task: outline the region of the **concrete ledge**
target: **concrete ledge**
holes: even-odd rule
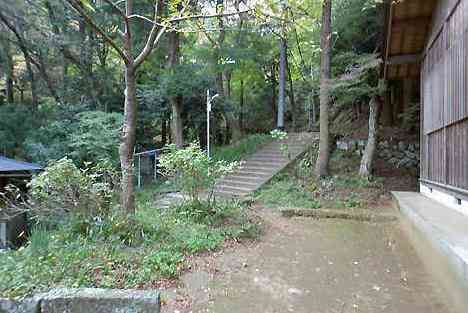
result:
[[[91,288],[81,288],[79,289],[54,289],[47,293],[37,295],[20,301],[16,301],[5,299],[0,299],[0,313],[89,313],[93,312],[106,313],[160,313],[160,294],[156,291],[130,290],[97,289]]]
[[[455,309],[460,312],[465,312],[468,305],[468,263],[468,217],[456,211],[418,193],[412,192],[392,192],[394,201],[402,216],[402,225],[409,238],[428,270],[444,289],[445,295],[452,303]]]
[[[295,208],[293,209],[282,209],[281,214],[285,217],[292,217],[296,216],[301,217],[310,217],[320,219],[346,219],[359,221],[376,222],[390,222],[398,220],[397,216],[386,214],[377,214],[364,210],[355,210],[351,209],[347,210],[329,209],[301,209]]]

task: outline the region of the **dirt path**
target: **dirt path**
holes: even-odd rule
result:
[[[163,312],[268,313],[278,312],[327,313],[373,312],[410,313],[450,313],[441,300],[440,291],[425,271],[420,261],[400,230],[398,223],[375,224],[340,220],[315,220],[304,218],[285,219],[272,212],[262,212],[267,231],[260,241],[254,245],[228,249],[216,257],[206,257],[195,262],[191,271],[183,276],[180,289],[168,290],[163,296],[169,301]]]

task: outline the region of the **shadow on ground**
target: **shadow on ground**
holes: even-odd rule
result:
[[[343,220],[317,220],[306,218],[283,219],[279,214],[264,210],[261,214],[266,224],[264,236],[256,244],[232,247],[215,256],[203,257],[194,262],[192,269],[182,277],[180,289],[167,290],[163,295],[168,300],[163,312],[179,312],[254,313],[258,312],[271,313],[275,312],[326,313],[377,312],[400,313],[447,313],[451,312],[442,301],[441,291],[424,269],[415,252],[402,233],[398,222],[373,223]]]

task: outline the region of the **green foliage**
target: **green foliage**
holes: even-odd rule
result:
[[[168,152],[163,154],[160,159],[160,166],[164,175],[173,178],[181,190],[189,195],[190,199],[194,202],[198,202],[201,191],[211,191],[216,181],[234,170],[237,165],[235,162],[215,161],[209,158],[204,151],[202,151],[197,143],[192,143],[187,148],[181,149],[177,149],[174,144],[168,147]]]
[[[35,114],[25,105],[7,104],[0,106],[0,154],[8,153],[8,155],[15,156],[24,156],[24,152],[22,149],[22,144],[30,132],[37,131],[37,128],[41,119]]]
[[[16,251],[4,252],[0,261],[0,297],[15,297],[42,291],[58,286],[130,289],[141,288],[145,286],[152,287],[162,277],[176,277],[187,265],[187,256],[205,251],[218,249],[227,238],[252,238],[258,234],[258,227],[248,216],[246,208],[235,202],[218,203],[210,208],[212,216],[204,218],[190,214],[195,210],[186,205],[159,210],[145,201],[139,202],[137,213],[133,218],[114,212],[97,220],[74,218],[52,230],[41,228],[34,229],[26,246]]]
[[[410,131],[418,127],[420,123],[420,109],[421,105],[418,103],[411,103],[405,110],[403,113],[399,114],[399,118],[400,118],[402,122],[401,123],[402,126],[405,130]]]
[[[183,260],[183,256],[180,252],[176,251],[166,250],[160,250],[148,255],[143,258],[142,266],[144,267],[151,268],[158,272],[163,276],[168,277],[175,277],[179,271],[179,267]]]
[[[372,97],[381,94],[383,86],[379,84],[379,71],[381,60],[377,58],[377,56],[373,54],[358,55],[353,52],[346,52],[336,57],[339,62],[345,65],[344,73],[332,82],[332,94],[339,105],[346,105],[353,104],[360,101],[363,102],[367,102]]]
[[[215,147],[213,154],[213,160],[232,162],[236,161],[240,161],[246,157],[252,154],[262,145],[270,141],[270,136],[263,134],[254,134],[246,137],[233,145],[221,147]]]
[[[75,131],[69,134],[67,142],[72,152],[72,156],[77,160],[90,162],[105,159],[111,160],[115,162],[118,160],[118,147],[120,139],[120,131],[123,121],[123,116],[119,113],[107,113],[99,111],[90,111],[77,114],[77,125]]]
[[[313,209],[321,207],[318,199],[315,198],[313,194],[304,188],[299,181],[288,175],[284,174],[279,176],[266,186],[261,189],[256,195],[256,199],[262,201],[265,205],[276,208],[309,208]]]
[[[51,162],[45,170],[31,180],[29,185],[30,189],[30,195],[29,206],[35,218],[42,222],[50,223],[58,218],[65,218],[67,213],[80,216],[88,219],[97,216],[103,216],[108,214],[114,193],[114,188],[116,184],[117,175],[113,168],[109,163],[104,161],[95,165],[84,169],[78,169],[71,159],[64,158],[58,161]]]
[[[287,132],[276,129],[270,132],[271,137],[275,140],[280,142],[288,139],[288,134]],[[288,156],[286,157],[291,158],[289,150],[289,145],[284,143],[281,143],[280,145],[280,149],[283,155]]]
[[[345,175],[338,175],[334,176],[334,178],[336,186],[340,187],[363,188],[381,188],[382,186],[382,179],[380,178],[374,178],[370,180],[366,178],[364,178],[356,174],[350,174],[352,173]]]

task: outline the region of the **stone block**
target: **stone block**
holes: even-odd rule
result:
[[[28,298],[20,301],[12,300],[8,299],[0,298],[0,313],[36,313],[40,312],[39,309],[39,299],[35,298]]]
[[[65,289],[54,289],[46,293],[38,294],[33,297],[17,301],[13,300],[0,298],[0,313],[89,313],[93,312],[106,313],[160,313],[160,295],[158,291],[101,289],[89,288]]]
[[[41,300],[41,313],[86,313],[90,312],[109,313],[160,313],[160,296],[158,291],[123,290],[97,289],[91,288],[83,288],[81,289],[56,289],[46,294],[40,296]]]

